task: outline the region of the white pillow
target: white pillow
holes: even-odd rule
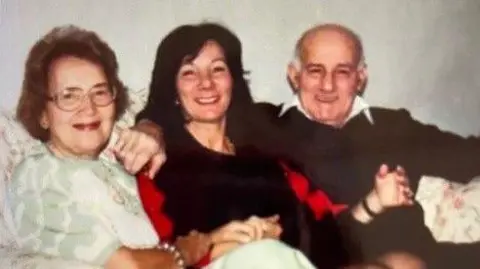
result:
[[[480,241],[480,176],[473,179],[467,184],[463,184],[452,182],[442,178],[430,176],[423,176],[420,181],[415,199],[420,203],[424,210],[425,225],[431,230],[433,235],[437,241],[444,242],[465,243],[476,242]]]

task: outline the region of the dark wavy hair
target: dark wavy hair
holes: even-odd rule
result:
[[[266,138],[266,133],[260,134],[261,129],[266,129],[263,123],[257,122],[259,116],[250,92],[249,86],[245,77],[245,72],[242,61],[242,48],[241,43],[237,36],[224,26],[214,23],[202,23],[193,25],[184,25],[176,28],[167,35],[158,46],[150,87],[150,92],[146,107],[136,119],[148,118],[162,127],[167,135],[166,140],[180,137],[175,134],[175,130],[182,130],[185,120],[181,106],[176,104],[177,97],[176,76],[185,58],[195,58],[204,46],[207,41],[215,41],[220,45],[226,58],[226,62],[231,74],[233,83],[231,103],[227,111],[227,135],[237,147],[250,145],[257,146],[262,145],[258,138]]]
[[[48,76],[50,69],[50,65],[57,59],[67,56],[73,56],[93,63],[99,66],[103,69],[108,83],[110,87],[115,88],[116,92],[115,106],[116,110],[116,118],[120,117],[125,111],[127,104],[127,89],[118,77],[118,63],[114,52],[95,32],[86,30],[72,25],[55,27],[34,44],[29,53],[25,66],[25,70],[21,94],[17,107],[16,115],[18,119],[32,136],[46,142],[49,138],[49,131],[43,128],[40,124],[40,118],[46,107],[48,100],[49,93]]]

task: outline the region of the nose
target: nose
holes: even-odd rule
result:
[[[322,91],[329,92],[333,91],[333,87],[334,79],[333,72],[330,72],[326,74],[325,75],[322,79],[321,86]]]
[[[212,84],[212,78],[210,73],[205,73],[200,76],[200,85],[202,89],[207,89],[211,88]]]
[[[87,114],[94,114],[96,111],[97,107],[94,103],[93,101],[93,97],[90,95],[88,94],[84,96],[83,100],[81,100],[81,103],[79,111],[80,111]]]

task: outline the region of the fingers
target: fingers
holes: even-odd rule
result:
[[[212,241],[214,244],[221,243],[232,242],[242,243],[242,244],[261,239],[266,237],[266,236],[279,238],[278,237],[282,232],[282,227],[278,224],[279,216],[275,215],[265,218],[260,218],[256,216],[252,216],[245,221],[233,221],[221,227],[215,231],[211,235]]]
[[[265,221],[272,223],[278,223],[279,219],[280,221],[280,216],[277,214],[269,217],[264,218]]]
[[[412,205],[414,204],[413,200],[414,194],[412,190],[410,189],[409,180],[406,173],[405,169],[401,166],[397,166],[396,169],[396,174],[395,179],[396,181],[399,186],[399,190],[400,196],[402,199],[401,204],[404,205]]]
[[[166,159],[166,155],[162,153],[157,153],[159,154],[155,154],[150,161],[150,166],[148,170],[148,174],[150,178],[154,178],[155,176],[158,172],[163,164],[165,163]]]
[[[253,227],[245,223],[237,221],[233,221],[216,230],[211,233],[211,237],[212,243],[216,244],[220,243],[235,242],[244,244],[252,241],[252,238],[254,238],[254,234]]]
[[[254,240],[258,240],[262,238],[263,238],[264,231],[268,229],[268,223],[264,220],[256,216],[251,216],[246,222],[246,224],[250,225],[253,229],[254,234],[252,239]]]
[[[147,172],[152,179],[165,161],[165,155],[163,147],[161,147],[161,143],[149,135],[141,131],[130,129],[125,129],[120,132],[119,137],[114,146],[114,150],[117,157],[123,164],[127,171],[132,174],[136,174],[150,162],[152,162]]]
[[[388,165],[384,164],[382,164],[379,169],[377,173],[376,177],[384,177],[389,173],[389,169]]]
[[[402,166],[397,166],[395,172],[395,174],[397,182],[403,185],[408,186],[409,184],[409,180],[407,176],[406,172]]]
[[[270,238],[279,239],[280,235],[282,234],[283,230],[279,224],[273,223],[269,223],[267,227],[264,232],[264,238]]]
[[[399,186],[399,194],[400,192],[399,199],[399,204],[404,205],[412,205],[414,204],[413,200],[414,194],[408,186]]]

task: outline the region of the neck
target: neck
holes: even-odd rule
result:
[[[216,123],[207,123],[191,122],[186,125],[186,128],[195,139],[203,146],[211,150],[218,152],[227,153],[231,153],[231,149],[229,149],[228,142],[227,144],[228,139],[226,135],[226,127],[225,120],[220,121],[222,122]]]
[[[98,155],[99,154],[86,154],[88,153],[82,154],[74,154],[73,152],[66,150],[62,149],[62,147],[59,147],[54,144],[55,143],[49,142],[48,141],[47,146],[47,147],[55,156],[59,158],[74,159],[92,160],[97,159]]]

